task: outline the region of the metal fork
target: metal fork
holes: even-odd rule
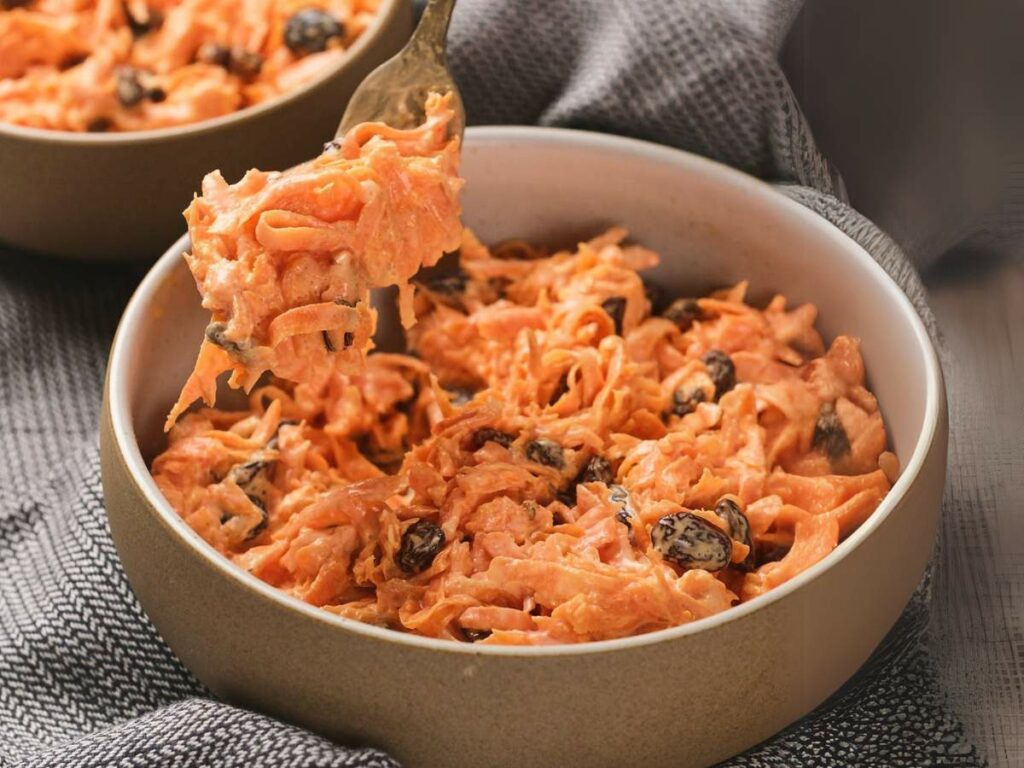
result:
[[[349,102],[336,135],[341,136],[357,124],[369,121],[379,121],[399,129],[412,128],[422,124],[425,118],[425,101],[431,92],[452,93],[455,116],[449,127],[450,134],[462,137],[465,125],[465,115],[461,96],[445,62],[447,31],[456,0],[429,0],[417,27],[408,43],[400,52],[374,70],[358,87]]]

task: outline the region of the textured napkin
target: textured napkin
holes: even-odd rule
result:
[[[172,655],[143,614],[121,571],[105,520],[95,444],[104,361],[117,317],[142,272],[137,268],[76,266],[37,257],[0,255],[0,766],[393,766],[382,752],[344,748],[294,727],[214,701]],[[835,197],[835,177],[817,151],[775,57],[799,4],[769,0],[461,0],[453,23],[451,59],[473,123],[541,123],[621,133],[689,149],[779,183],[784,192],[833,222],[864,246],[907,292],[930,328],[935,329],[917,274],[893,241]],[[728,764],[732,766],[976,766],[984,764],[944,702],[925,643],[929,596],[927,578],[892,632],[857,676],[812,715]]]

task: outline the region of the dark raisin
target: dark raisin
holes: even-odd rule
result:
[[[592,456],[583,466],[577,475],[566,488],[559,492],[558,498],[568,506],[574,506],[577,502],[577,486],[581,484],[597,482],[609,484],[614,480],[614,473],[610,462],[602,456]]]
[[[832,403],[824,403],[821,408],[815,426],[812,439],[812,448],[822,449],[831,462],[836,462],[851,451],[849,439]]]
[[[261,460],[255,460],[233,466],[226,478],[235,483],[246,495],[253,504],[260,510],[261,516],[260,522],[250,530],[246,538],[248,540],[256,537],[265,529],[268,519],[267,503],[270,483],[269,475],[273,462]]]
[[[484,446],[487,442],[494,442],[506,448],[510,447],[516,436],[490,427],[486,427],[480,429],[473,433],[470,442],[472,450],[478,450]]]
[[[704,355],[702,359],[708,369],[708,373],[715,387],[714,400],[716,401],[723,395],[735,387],[737,382],[735,367],[730,357],[720,350],[711,349]]]
[[[133,15],[125,5],[124,9],[127,23],[133,38],[137,39],[160,27],[163,21],[163,16],[159,11],[152,9],[147,9],[147,14],[144,18],[139,18]]]
[[[475,395],[475,389],[463,386],[454,386],[452,387],[445,387],[449,400],[452,405],[460,407],[469,403]]]
[[[687,331],[692,325],[695,320],[702,319],[702,313],[697,300],[692,298],[682,298],[674,301],[662,312],[662,316],[670,320],[676,324],[681,331]]]
[[[160,103],[166,100],[167,94],[163,88],[159,87],[153,87],[148,90],[146,96],[152,103]]]
[[[345,348],[349,348],[353,345],[355,340],[355,336],[354,332],[348,331],[343,333],[343,345]]]
[[[746,571],[752,571],[755,567],[753,542],[749,522],[737,503],[730,498],[723,498],[716,504],[715,513],[725,521],[731,538],[749,547],[750,551],[742,563],[736,564],[739,569]]]
[[[562,374],[550,399],[548,404],[553,405],[559,401],[569,390],[569,371],[567,370]]]
[[[119,103],[126,108],[134,107],[143,101],[146,96],[146,90],[140,80],[140,74],[137,69],[130,67],[120,67],[116,75],[116,93]]]
[[[622,485],[610,485],[610,491],[609,498],[611,502],[619,506],[619,510],[615,514],[616,520],[627,527],[630,533],[630,539],[634,540],[633,520],[637,517],[628,492]]]
[[[330,40],[342,37],[344,33],[344,27],[335,17],[318,8],[304,8],[291,16],[285,26],[284,35],[285,45],[294,53],[299,55],[325,51]]]
[[[593,456],[586,463],[581,470],[578,479],[578,483],[592,483],[596,482],[600,483],[609,484],[614,480],[614,472],[610,462],[605,458],[601,456]]]
[[[205,42],[198,49],[196,55],[196,60],[201,63],[222,67],[226,69],[229,68],[231,61],[231,52],[228,47],[215,42]]]
[[[269,517],[265,501],[261,497],[250,495],[246,495],[249,499],[260,512],[261,516],[260,520],[249,532],[244,539],[251,540],[259,536],[266,528],[268,524]]]
[[[256,77],[261,71],[264,61],[263,57],[258,53],[236,47],[231,50],[228,68],[234,74],[244,79],[248,79]]]
[[[702,518],[689,512],[680,512],[664,516],[656,523],[651,532],[652,545],[666,560],[686,569],[700,569],[717,572],[729,564],[731,556],[731,540],[729,536]]]
[[[388,475],[394,475],[400,470],[405,454],[405,446],[385,448],[381,446],[368,434],[364,434],[357,439],[356,444],[361,454],[369,461]]]
[[[227,325],[219,322],[212,322],[206,327],[205,334],[206,338],[213,343],[232,354],[238,355],[243,352],[243,347],[238,343],[226,337]]]
[[[61,69],[69,69],[77,66],[83,63],[87,60],[87,56],[79,53],[74,53],[68,55],[60,64]]]
[[[698,404],[706,401],[706,395],[703,389],[698,387],[691,389],[686,389],[682,388],[678,389],[673,393],[672,402],[669,408],[669,413],[673,415],[682,417],[696,410]]]
[[[531,440],[525,445],[525,452],[526,456],[530,461],[559,469],[563,468],[565,464],[563,448],[558,443],[545,439]]]
[[[463,628],[463,633],[465,636],[467,641],[472,642],[477,642],[485,639],[493,633],[489,630]]]
[[[602,302],[602,308],[613,321],[616,335],[621,335],[623,330],[623,323],[626,306],[626,299],[623,297],[609,297]]]
[[[407,528],[402,536],[400,548],[396,556],[395,562],[404,573],[414,574],[421,572],[429,567],[446,542],[446,538],[442,529],[435,523],[426,519],[420,519]]]
[[[91,119],[86,126],[86,131],[94,133],[101,133],[110,130],[113,126],[113,122],[109,117],[103,116],[98,116]]]

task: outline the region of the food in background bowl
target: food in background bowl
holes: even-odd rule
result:
[[[787,581],[823,558],[862,523],[885,497],[896,471],[875,397],[864,387],[864,367],[856,340],[840,335],[827,350],[814,326],[817,310],[809,303],[790,309],[778,295],[762,311],[745,304],[746,283],[701,299],[677,299],[658,311],[637,271],[655,266],[659,257],[645,248],[623,245],[624,230],[613,230],[571,251],[550,255],[517,241],[488,250],[467,233],[460,250],[460,272],[419,286],[408,354],[371,354],[360,371],[351,361],[300,385],[276,379],[253,390],[246,410],[202,410],[186,415],[171,432],[169,446],[151,465],[156,482],[187,523],[224,556],[275,587],[341,616],[432,637],[493,644],[548,644],[611,639],[673,627],[723,611]],[[316,327],[302,338],[322,353],[325,341]]]
[[[373,20],[378,0],[270,0],[256,4],[242,0],[84,0],[32,0],[17,2],[0,3],[0,121],[31,127],[69,131],[132,131],[179,126],[229,114],[301,86],[337,62]]]

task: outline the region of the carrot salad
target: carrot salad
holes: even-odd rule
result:
[[[338,61],[374,19],[379,0],[0,0],[0,121],[39,128],[72,131],[134,131],[182,125],[221,116],[258,103],[304,84]]]
[[[248,390],[268,371],[283,379],[322,388],[338,368],[349,372],[361,368],[375,327],[375,314],[369,303],[370,288],[398,285],[405,325],[413,323],[411,278],[422,266],[430,266],[459,245],[461,230],[458,197],[463,181],[458,177],[459,139],[447,137],[453,115],[450,98],[433,95],[427,102],[425,124],[412,130],[397,130],[375,122],[358,125],[314,160],[282,172],[249,171],[237,184],[229,185],[217,171],[203,180],[202,193],[185,212],[193,250],[185,256],[212,319],[194,369],[169,417],[168,426],[198,397],[213,405],[217,376],[230,370],[232,386]]]
[[[887,493],[898,471],[855,339],[841,335],[827,347],[816,330],[814,305],[791,306],[779,295],[761,309],[747,304],[745,282],[702,298],[661,302],[638,274],[658,262],[655,252],[625,242],[626,233],[616,228],[572,250],[550,254],[517,240],[486,248],[468,231],[461,235],[458,273],[415,286],[407,354],[372,353],[332,366],[321,363],[347,355],[342,344],[316,345],[323,323],[303,326],[303,345],[256,367],[277,373],[255,385],[243,410],[200,408],[181,416],[151,470],[165,497],[199,535],[240,567],[289,594],[340,616],[425,636],[488,644],[553,644],[619,638],[685,624],[765,594],[821,560],[868,517]],[[209,215],[206,207],[239,211],[251,232],[260,232],[249,211],[268,209],[261,181],[230,188],[214,178],[192,212],[191,224],[232,231],[236,225]],[[334,230],[303,224],[307,250],[351,242]],[[360,148],[354,140],[301,174],[366,154],[378,135]],[[353,185],[338,181],[331,210],[346,210]],[[295,378],[292,363],[306,355],[321,374]],[[367,346],[363,320],[347,327]],[[296,195],[308,195],[309,182],[296,184]]]

